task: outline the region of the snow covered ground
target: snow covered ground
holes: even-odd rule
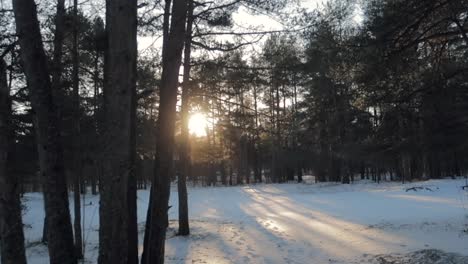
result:
[[[396,253],[403,254],[423,249],[436,249],[468,255],[468,224],[468,192],[461,189],[466,180],[435,180],[402,185],[398,183],[376,183],[362,182],[349,185],[333,184],[265,184],[236,187],[189,187],[189,203],[192,234],[188,237],[174,236],[177,225],[177,194],[174,188],[171,196],[170,223],[166,251],[166,263],[360,263],[374,255]],[[40,244],[44,213],[41,193],[26,194],[23,201],[27,208],[24,217],[29,263],[38,264],[47,263],[47,248]],[[86,244],[86,263],[94,263],[97,258],[98,232],[98,196],[86,195],[84,237]],[[138,191],[138,218],[141,242],[149,195],[149,191]],[[431,190],[406,191],[410,186],[426,186]]]

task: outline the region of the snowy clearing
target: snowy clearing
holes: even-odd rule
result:
[[[468,192],[461,189],[466,180],[435,180],[402,185],[398,183],[383,183],[379,184],[362,182],[349,185],[333,184],[277,184],[230,187],[189,187],[189,203],[192,234],[188,237],[178,237],[174,235],[177,228],[177,196],[175,187],[171,195],[170,224],[166,249],[166,263],[360,263],[364,262],[383,263],[402,263],[403,254],[424,249],[436,249],[468,256]],[[41,193],[28,193],[23,199],[26,209],[24,217],[28,263],[39,264],[48,263],[47,248],[40,244],[44,213]],[[95,263],[98,255],[98,212],[99,196],[86,195],[85,219],[86,263]],[[138,217],[141,243],[148,201],[149,191],[138,191]],[[413,186],[423,186],[429,189],[405,190]],[[396,262],[379,262],[377,254],[381,259],[388,258]],[[459,257],[459,263],[466,263],[466,258]]]

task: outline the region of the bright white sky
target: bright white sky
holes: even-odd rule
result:
[[[236,24],[240,32],[243,27],[258,27],[265,31],[272,30],[282,30],[283,26],[280,21],[278,21],[266,15],[252,15],[247,12],[246,8],[242,7],[233,16],[234,23]],[[138,39],[139,45],[139,50],[144,50],[153,45],[157,47],[161,46],[162,40],[154,37],[141,37]],[[328,0],[299,0],[301,7],[311,10],[315,9],[320,6]]]

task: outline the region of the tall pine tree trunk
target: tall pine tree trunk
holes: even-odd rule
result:
[[[135,21],[132,38],[134,45],[135,58],[132,61],[133,76],[132,85],[130,121],[130,155],[131,169],[128,180],[127,197],[129,218],[127,231],[128,235],[128,260],[127,264],[138,264],[138,234],[137,211],[137,176],[136,169],[137,165],[136,138],[136,127],[137,118],[136,114],[137,110],[137,95],[136,91],[137,73],[137,36],[137,22]]]
[[[99,93],[99,59],[100,53],[99,48],[100,44],[97,38],[98,34],[96,32],[95,35],[94,45],[95,51],[93,65],[93,84],[94,88],[93,99],[93,114],[96,137],[100,139],[100,121],[103,121],[99,117],[98,111],[100,106]],[[92,174],[91,185],[91,193],[94,195],[98,194],[97,185],[101,183],[99,181],[101,173],[101,165],[100,161],[101,157],[98,149],[94,155],[94,173]],[[94,31],[98,32],[96,25]]]
[[[62,70],[63,44],[64,35],[65,19],[65,0],[57,0],[57,8],[55,20],[55,26],[54,39],[53,41],[54,45],[52,71],[52,87],[53,93],[55,98],[59,99],[61,94]]]
[[[9,156],[14,138],[11,125],[11,112],[10,89],[7,83],[7,78],[6,65],[2,57],[0,60],[0,245],[1,263],[6,264],[26,264],[24,241],[23,225],[21,215],[21,205],[19,193],[19,186],[17,177],[8,171],[9,163]]]
[[[157,171],[153,180],[153,190],[151,200],[150,224],[145,234],[147,241],[144,248],[145,259],[142,259],[142,263],[153,264],[164,263],[164,256],[166,232],[168,224],[168,206],[170,191],[170,180],[173,173],[173,161],[174,139],[176,109],[178,82],[179,70],[181,62],[181,58],[184,42],[187,11],[187,0],[174,0],[170,29],[165,36],[163,47],[163,68],[160,92],[159,119],[159,131],[157,139],[158,154],[156,161]]]
[[[275,140],[273,148],[273,155],[272,153],[273,161],[272,165],[273,177],[273,181],[276,183],[282,183],[283,181],[282,168],[282,164],[279,164],[281,160],[279,156],[281,149],[281,132],[280,109],[280,105],[279,84],[275,83],[273,88],[275,92],[275,110],[276,114],[275,127]]]
[[[35,3],[31,0],[14,0],[13,5],[17,32],[21,49],[21,56],[30,94],[31,106],[34,112],[34,121],[41,174],[43,182],[45,208],[48,221],[47,235],[50,263],[55,264],[61,264],[76,263],[71,222],[70,217],[68,195],[64,168],[63,151],[60,139],[59,125],[56,105],[53,99],[50,79],[47,64],[47,59],[43,47]]]
[[[149,251],[150,231],[152,223],[151,219],[152,219],[153,202],[152,202],[154,198],[155,182],[156,181],[152,180],[152,184],[150,190],[150,197],[148,205],[146,220],[145,225],[145,231],[143,245],[143,250],[141,258],[141,264],[149,263]],[[171,6],[172,0],[165,0],[164,12],[163,17],[163,50],[167,49],[167,45],[169,32],[169,24],[171,12]],[[158,155],[158,141],[156,141],[154,162],[153,167],[153,178],[157,180],[157,174],[159,170]],[[159,138],[159,130],[156,129],[155,134],[156,139]],[[159,118],[156,122],[156,127],[159,128]],[[165,54],[163,51],[163,61]]]
[[[65,18],[65,0],[57,0],[57,9],[55,19],[55,26],[54,39],[53,41],[54,45],[52,69],[52,92],[56,101],[60,99],[63,94],[61,90],[62,70],[63,42],[64,34]],[[42,243],[47,243],[47,216],[45,216],[43,226]],[[61,113],[60,107],[58,107],[58,115],[60,120]]]
[[[179,227],[178,234],[184,236],[190,233],[189,225],[187,189],[186,182],[191,165],[190,154],[189,129],[188,127],[189,117],[190,83],[191,41],[193,18],[193,11],[194,7],[193,0],[188,0],[188,10],[184,52],[184,67],[183,82],[181,115],[182,123],[182,136],[181,159],[181,169],[179,174],[178,183],[179,213]]]
[[[83,258],[82,241],[81,216],[80,188],[80,184],[82,171],[81,157],[80,118],[79,79],[78,43],[78,5],[77,0],[74,0],[74,4],[73,11],[74,15],[73,32],[72,62],[73,66],[72,72],[73,92],[73,130],[72,128],[73,137],[72,158],[73,160],[72,171],[74,194],[74,224],[73,222],[75,243],[76,255],[79,259]]]
[[[262,173],[260,157],[259,145],[260,141],[260,135],[258,107],[258,102],[257,104],[258,96],[257,85],[253,85],[254,106],[255,127],[254,144],[254,168],[255,182],[258,183],[262,182]]]
[[[134,129],[136,74],[137,42],[136,36],[137,24],[137,2],[124,0],[106,1],[106,19],[107,47],[105,61],[104,110],[104,118],[102,142],[102,162],[103,166],[102,183],[100,187],[101,198],[100,211],[99,264],[121,264],[137,263],[136,254],[137,247],[136,236],[136,194],[134,179]]]

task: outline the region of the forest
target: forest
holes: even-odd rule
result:
[[[55,264],[97,263],[101,264],[202,263],[468,263],[468,169],[468,0],[157,0],[0,0],[0,251],[2,264],[50,263]],[[429,257],[436,254],[439,262]]]

